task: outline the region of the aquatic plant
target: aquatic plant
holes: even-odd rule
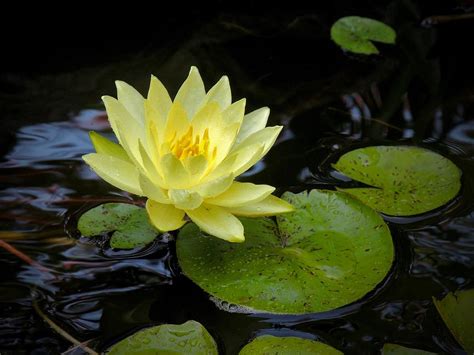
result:
[[[249,169],[270,150],[283,126],[265,127],[270,112],[266,106],[245,115],[245,99],[232,103],[229,81],[225,75],[206,93],[203,82],[197,68],[192,67],[187,78],[172,101],[165,87],[156,77],[152,76],[147,99],[125,82],[117,81],[118,99],[107,96],[103,97],[110,123],[120,144],[114,143],[92,131],[91,138],[97,153],[86,154],[83,158],[97,174],[109,183],[125,191],[148,198],[146,205],[149,218],[155,227],[162,231],[177,230],[186,223],[188,217],[206,233],[231,242],[241,242],[245,240],[243,224],[234,216],[267,216],[293,211],[290,204],[272,195],[275,187],[234,181],[236,177]]]

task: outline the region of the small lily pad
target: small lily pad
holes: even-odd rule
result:
[[[78,228],[82,235],[88,237],[98,236],[104,233],[113,232],[110,242],[112,248],[130,249],[148,244],[154,240],[158,233],[151,225],[148,221],[147,213],[145,209],[134,205],[122,203],[106,203],[91,209],[84,213],[79,219],[78,224]]]
[[[468,353],[474,353],[474,289],[470,289],[468,290],[460,291],[446,295],[442,300],[433,299],[435,305],[442,318],[449,329],[456,339]]]
[[[426,351],[418,349],[410,348],[405,347],[400,345],[387,343],[388,344],[384,344],[384,346],[382,350],[382,355],[435,355],[436,353]]]
[[[294,337],[277,337],[268,335],[264,335],[256,338],[244,347],[239,353],[239,355],[256,355],[260,354],[269,355],[292,355],[296,354],[303,355],[339,355],[343,353],[326,344],[312,340]]]
[[[331,37],[333,41],[345,50],[361,54],[377,54],[380,52],[371,41],[390,44],[394,44],[396,39],[396,33],[391,27],[379,21],[368,18],[353,16],[344,17],[336,21],[331,28]]]
[[[281,197],[295,206],[297,211],[278,217],[277,223],[267,218],[250,219],[242,218],[246,239],[242,244],[229,243],[203,234],[195,224],[189,224],[181,230],[177,243],[177,252],[180,265],[185,274],[206,291],[218,299],[256,311],[297,314],[326,311],[354,302],[372,290],[387,274],[390,269],[394,254],[392,239],[388,228],[378,213],[351,196],[342,192],[314,190],[298,194],[286,193]]]
[[[356,197],[374,209],[388,215],[401,216],[408,216],[423,213],[439,207],[447,203],[457,195],[461,187],[461,171],[453,162],[439,154],[423,148],[408,146],[372,146],[351,151],[343,155],[333,167],[354,180],[367,184],[372,187],[351,188],[342,190]]]
[[[193,354],[218,355],[217,345],[212,337],[204,327],[199,323],[195,321],[188,321],[180,325],[166,324],[152,327],[141,330],[113,345],[109,350],[108,354],[115,355],[142,354],[140,355],[169,354]]]

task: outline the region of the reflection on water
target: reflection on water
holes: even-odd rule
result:
[[[88,131],[93,130],[99,131],[110,128],[106,117],[103,111],[91,110],[85,110],[70,121],[37,124],[21,128],[16,134],[17,142],[15,146],[5,157],[6,161],[0,164],[0,168],[17,168],[24,167],[42,169],[56,166],[53,162],[80,159],[84,152],[92,151],[92,146],[88,135]]]
[[[42,266],[30,265],[1,249],[3,273],[1,299],[0,348],[48,349],[53,352],[66,349],[69,345],[50,329],[32,309],[33,299],[55,321],[80,340],[94,339],[96,346],[108,344],[117,337],[139,327],[158,322],[178,323],[190,319],[200,320],[231,354],[256,334],[295,335],[323,340],[348,351],[376,349],[386,341],[403,343],[434,350],[456,348],[446,329],[441,333],[430,324],[437,320],[430,296],[471,283],[474,264],[473,215],[460,216],[437,225],[420,227],[417,219],[394,235],[404,239],[398,247],[401,260],[387,284],[374,295],[342,309],[321,314],[297,316],[249,315],[234,313],[235,309],[216,305],[194,285],[178,276],[176,262],[173,256],[173,237],[168,235],[146,247],[130,251],[111,250],[106,239],[76,238],[75,223],[79,212],[103,201],[130,199],[127,194],[115,191],[85,168],[79,156],[92,150],[87,131],[98,116],[96,111],[85,111],[91,114],[81,113],[81,125],[75,117],[67,121],[29,126],[19,129],[17,142],[0,166],[5,187],[0,193],[1,237]],[[307,167],[305,161],[292,163],[299,172],[285,177],[284,186],[296,186],[304,181],[311,187],[345,183],[329,166],[333,157],[351,145],[351,140],[336,138],[323,139],[309,147],[307,158],[318,165],[317,170]],[[243,178],[258,179],[273,171],[273,153]],[[299,143],[299,137],[289,133],[275,148],[281,159],[291,159],[294,151],[281,149]],[[412,287],[416,280],[423,280],[423,292]],[[273,328],[276,323],[288,328]],[[226,324],[236,324],[230,330]],[[404,255],[413,255],[412,261]],[[38,339],[44,344],[38,347]],[[274,179],[281,182],[281,176]]]
[[[415,252],[415,257],[411,267],[410,272],[414,277],[423,278],[428,278],[434,280],[447,290],[470,287],[472,283],[472,269],[474,269],[474,242],[473,238],[474,222],[474,213],[464,217],[456,218],[446,225],[425,228],[421,230],[415,231],[410,235],[410,239]]]

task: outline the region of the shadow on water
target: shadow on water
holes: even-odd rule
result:
[[[437,352],[463,353],[442,322],[433,305],[431,296],[440,297],[448,291],[473,287],[474,251],[474,160],[474,101],[472,81],[465,80],[473,65],[450,40],[473,26],[465,22],[421,27],[421,20],[440,11],[462,11],[463,7],[432,8],[409,1],[395,1],[364,10],[365,15],[380,18],[392,24],[399,31],[400,43],[396,48],[382,48],[382,55],[373,59],[347,55],[328,40],[328,28],[337,17],[361,12],[348,5],[343,11],[330,4],[306,15],[288,13],[258,18],[232,14],[214,14],[191,24],[186,36],[175,36],[164,46],[157,45],[158,36],[145,44],[138,53],[126,50],[105,61],[52,70],[53,65],[26,74],[17,69],[0,77],[3,121],[0,172],[0,238],[31,258],[25,261],[0,247],[0,353],[17,350],[61,353],[71,345],[49,327],[34,309],[33,302],[58,325],[80,341],[92,340],[91,346],[102,349],[137,329],[154,324],[181,323],[194,318],[211,332],[223,353],[234,354],[253,337],[264,334],[289,335],[322,340],[347,353],[377,353],[386,341]],[[101,203],[113,201],[144,202],[103,182],[81,161],[81,156],[93,150],[87,132],[94,129],[112,137],[99,96],[114,93],[113,81],[121,78],[144,92],[151,73],[157,74],[174,93],[191,64],[198,65],[206,83],[214,82],[224,73],[230,76],[234,98],[247,97],[248,110],[267,105],[272,108],[271,124],[282,123],[286,128],[268,156],[240,179],[277,186],[279,192],[353,185],[329,165],[342,153],[352,148],[376,144],[419,144],[451,158],[463,171],[463,191],[455,200],[433,212],[408,218],[385,217],[395,239],[397,259],[389,277],[372,293],[352,304],[332,312],[295,316],[235,313],[231,305],[217,306],[202,290],[181,275],[175,258],[174,235],[167,235],[144,248],[127,251],[111,250],[106,237],[93,240],[78,236],[74,226],[79,212]],[[317,54],[306,50],[309,45],[318,48]]]

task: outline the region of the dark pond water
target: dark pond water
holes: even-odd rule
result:
[[[164,323],[181,323],[192,318],[202,323],[216,339],[222,354],[235,354],[251,339],[260,334],[289,335],[321,340],[349,354],[377,354],[386,341],[450,355],[464,353],[438,315],[431,299],[452,291],[474,287],[474,94],[473,57],[455,40],[473,31],[472,21],[457,20],[422,26],[422,20],[432,15],[460,14],[469,10],[468,2],[447,2],[440,8],[405,1],[364,3],[364,10],[342,1],[310,12],[287,11],[259,17],[216,12],[205,16],[185,15],[186,25],[171,34],[162,29],[177,24],[170,18],[145,41],[114,40],[90,43],[71,48],[47,42],[29,66],[20,50],[0,77],[2,114],[0,185],[0,354],[66,352],[72,345],[49,327],[35,309],[35,305],[69,334],[99,351],[141,327]],[[81,156],[93,150],[87,134],[90,129],[112,135],[99,96],[114,93],[114,79],[123,79],[145,93],[150,73],[157,74],[174,93],[192,64],[198,66],[208,87],[223,74],[229,74],[235,98],[247,97],[248,110],[267,105],[272,108],[271,124],[283,123],[286,128],[266,158],[243,176],[242,180],[275,185],[280,192],[351,185],[329,167],[341,153],[356,147],[378,144],[416,144],[437,151],[453,160],[463,171],[463,187],[460,195],[446,206],[426,214],[409,218],[386,217],[393,234],[397,252],[393,271],[375,291],[353,304],[328,313],[299,316],[244,315],[232,312],[233,308],[215,304],[203,291],[181,275],[175,256],[174,235],[166,235],[147,247],[130,251],[111,250],[106,239],[93,241],[78,237],[74,227],[79,213],[102,202],[139,200],[102,182],[81,160]],[[390,23],[398,32],[398,47],[380,46],[382,55],[368,58],[345,54],[328,39],[330,25],[339,17],[351,14],[370,16]],[[20,259],[7,245],[9,244],[31,259]],[[77,349],[68,353],[80,354],[83,350]]]

